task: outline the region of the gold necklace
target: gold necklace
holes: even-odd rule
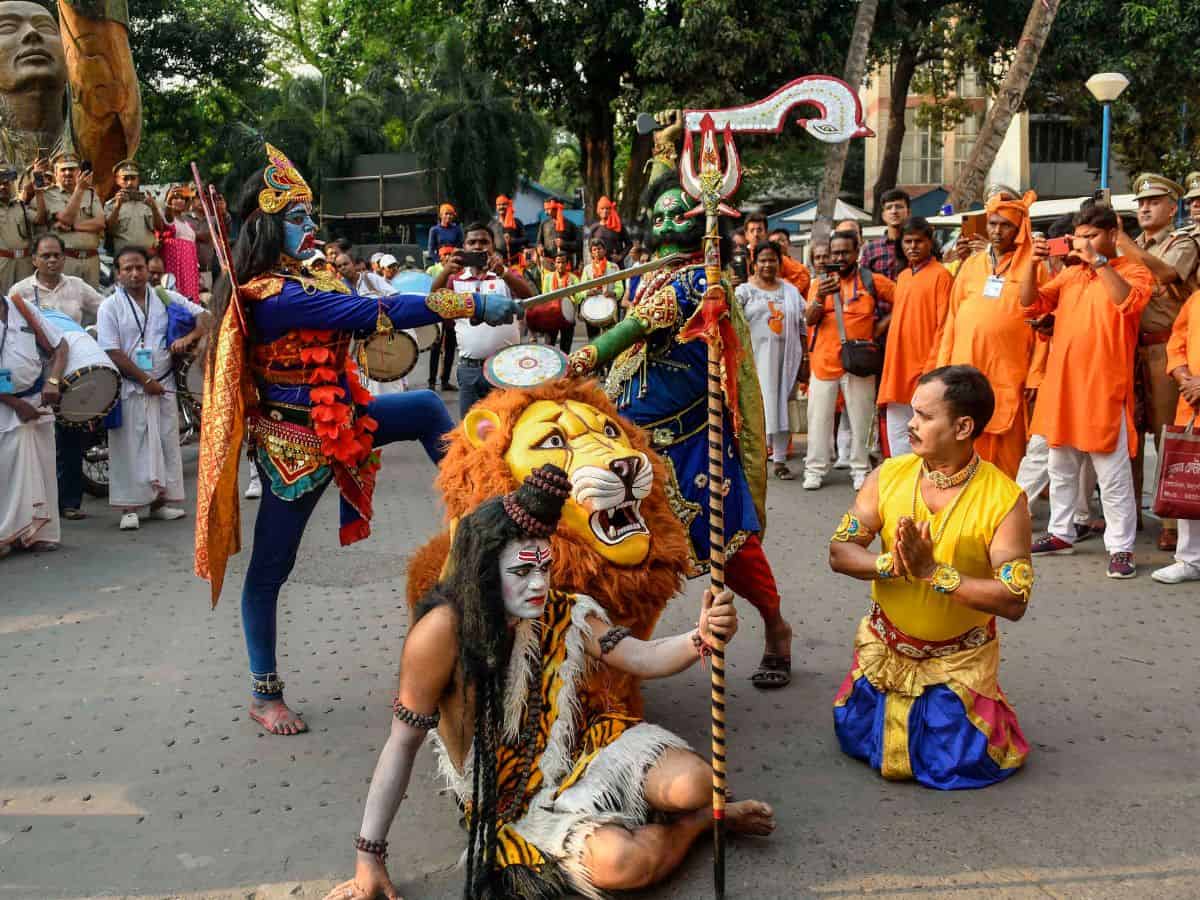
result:
[[[977,454],[968,466],[953,476],[941,476],[949,480],[958,479],[951,487],[962,483],[963,488],[947,507],[937,514],[930,510],[930,522],[940,514],[944,514],[942,523],[933,532],[931,536],[931,546],[936,547],[945,531],[954,510],[966,492],[967,487],[979,468],[980,459]],[[923,463],[922,470],[918,472],[914,481],[912,505],[912,518],[915,524],[917,520],[917,508],[922,474],[942,474],[925,472]],[[935,486],[940,487],[935,480]]]
[[[969,479],[974,472],[979,459],[976,453],[968,465],[951,475],[946,475],[939,471],[930,469],[927,462],[922,462],[921,472],[939,489],[947,489],[955,487]]]

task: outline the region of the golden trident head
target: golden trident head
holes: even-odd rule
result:
[[[259,207],[265,214],[274,214],[284,209],[292,202],[312,203],[313,197],[312,191],[291,161],[279,150],[270,143],[266,143],[266,151],[269,163],[265,170],[263,178],[266,187],[260,191],[258,198]]]

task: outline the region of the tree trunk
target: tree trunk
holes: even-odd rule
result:
[[[963,209],[973,202],[982,198],[985,180],[1003,142],[1010,123],[1019,110],[1060,5],[1060,0],[1032,0],[1031,8],[1012,63],[999,88],[997,95],[986,116],[969,159],[956,180],[947,202],[956,210]]]
[[[621,195],[618,207],[619,214],[624,222],[634,224],[637,220],[640,196],[646,185],[648,176],[647,166],[653,151],[653,134],[635,135],[631,148],[630,157],[624,172],[621,184]]]
[[[615,117],[605,104],[599,104],[587,119],[581,132],[577,134],[581,150],[581,165],[584,184],[584,219],[589,223],[595,219],[595,206],[601,196],[613,197],[613,179],[614,157],[613,135],[615,124]]]
[[[827,152],[823,178],[819,189],[817,214],[813,231],[814,241],[825,241],[830,232],[849,148],[849,141],[831,145]],[[860,0],[851,43],[848,53],[843,78],[856,93],[860,90],[865,74],[868,49],[880,0]]]
[[[878,176],[872,192],[873,198],[872,208],[877,222],[881,220],[881,195],[896,186],[906,128],[906,103],[911,83],[916,71],[918,60],[918,45],[906,39],[899,47],[893,66],[890,104],[886,136],[880,162]]]

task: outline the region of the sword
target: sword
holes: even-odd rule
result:
[[[517,301],[524,311],[568,296],[572,296],[588,290],[649,273],[669,265],[681,263],[690,258],[688,254],[676,253],[649,261],[627,269],[611,272],[599,277],[569,285]]]

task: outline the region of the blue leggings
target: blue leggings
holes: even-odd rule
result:
[[[304,531],[311,515],[329,482],[294,501],[282,500],[273,494],[267,474],[260,473],[266,489],[261,500],[255,525],[253,547],[242,594],[242,616],[252,681],[278,686],[270,690],[254,690],[254,696],[263,699],[276,699],[283,694],[276,672],[277,606],[280,590],[293,568]],[[378,397],[368,407],[366,412],[379,423],[373,441],[376,447],[399,441],[420,441],[431,461],[439,462],[445,451],[443,437],[455,426],[441,399],[434,392],[422,390]]]

